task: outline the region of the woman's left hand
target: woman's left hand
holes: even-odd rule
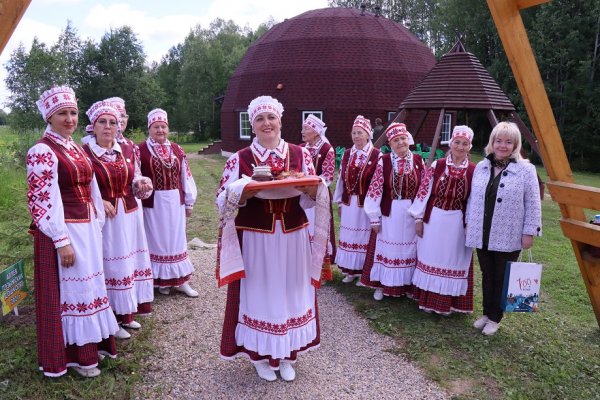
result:
[[[113,218],[116,214],[116,210],[114,206],[109,202],[105,200],[103,200],[105,212],[106,217],[111,218]]]
[[[533,236],[531,235],[522,235],[522,248],[524,249],[528,249],[532,247],[533,245]]]
[[[189,218],[192,216],[193,209],[189,208],[186,208],[185,211],[186,217]]]
[[[301,192],[307,195],[312,199],[314,200],[316,197],[317,191],[317,187],[319,186],[297,186],[296,189]]]

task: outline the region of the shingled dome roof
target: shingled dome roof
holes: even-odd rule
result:
[[[458,41],[451,51],[443,56],[423,80],[401,103],[400,108],[411,109],[439,109],[443,108],[452,110],[465,109],[498,110],[515,111],[514,106],[477,58],[471,53],[466,51],[462,43]]]
[[[303,111],[317,110],[323,112],[323,118],[328,127],[327,136],[335,144],[346,145],[350,143],[350,131],[353,119],[359,113],[374,121],[377,116],[387,121],[387,113],[397,111],[397,106],[435,64],[435,58],[430,49],[400,24],[371,13],[349,8],[326,8],[306,12],[276,25],[251,46],[230,79],[221,111],[221,127],[224,151],[234,151],[249,144],[239,138],[239,113],[244,110],[252,99],[259,95],[271,95],[281,101],[285,108],[283,119],[283,138],[297,144],[301,139],[300,134]]]

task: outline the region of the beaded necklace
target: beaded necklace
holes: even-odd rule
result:
[[[175,163],[175,159],[172,151],[171,146],[164,146],[152,140],[151,140],[150,144],[151,144],[150,148],[154,154],[159,160],[162,166],[166,168],[166,169],[170,169],[174,167]],[[158,146],[165,147],[167,150],[166,154],[161,148],[161,152],[157,151],[154,146]]]
[[[354,193],[354,191],[359,183],[368,163],[372,149],[371,149],[367,155],[362,166],[361,166],[360,170],[357,175],[353,186],[351,190],[348,190],[348,193],[350,194]],[[345,188],[349,189],[350,185],[349,178],[349,171],[350,167],[353,163],[353,159],[351,157],[346,168],[346,172],[344,178]],[[353,155],[355,161],[357,157],[357,152]]]
[[[391,153],[392,171],[392,178],[391,176],[392,184],[392,188],[394,195],[394,199],[402,199],[402,190],[404,181],[404,177],[408,168],[406,166],[410,167],[410,161],[412,153],[408,152],[406,156],[402,159],[393,152]],[[399,181],[399,189],[396,188],[396,177]],[[402,165],[401,172],[398,164],[401,160]],[[398,171],[395,171],[397,167]]]

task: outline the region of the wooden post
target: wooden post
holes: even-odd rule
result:
[[[30,3],[32,0],[12,0],[10,1],[0,1],[0,54],[3,51],[15,29]]]
[[[547,95],[520,14],[519,9],[544,3],[549,0],[486,0],[498,31],[520,92],[524,101],[534,132],[538,140],[541,155],[548,174],[552,180],[565,183],[573,183],[573,176]],[[569,227],[573,227],[573,222],[585,222],[585,215],[582,208],[570,203],[560,203],[560,207],[563,218],[561,223],[565,236],[570,237],[574,252],[578,262],[599,327],[600,325],[600,285],[594,273],[597,263],[591,261],[582,254],[586,246],[575,238]]]
[[[439,141],[440,136],[444,117],[445,113],[445,108],[440,109],[440,114],[436,128],[428,160],[426,162],[427,167],[431,166],[435,153],[437,149],[437,145]]]
[[[492,130],[498,123],[498,121],[492,108],[489,111],[488,109],[487,117],[489,122],[492,127]]]

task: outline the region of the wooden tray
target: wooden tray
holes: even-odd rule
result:
[[[255,196],[264,199],[280,199],[294,197],[299,195],[302,193],[294,188],[301,186],[317,186],[321,180],[316,176],[309,176],[311,177],[295,178],[289,178],[281,180],[265,181],[252,181],[245,186],[245,190],[253,190],[258,189],[261,191]]]

